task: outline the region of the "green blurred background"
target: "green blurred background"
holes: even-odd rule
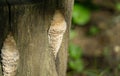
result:
[[[72,16],[72,24],[70,34],[69,52],[68,65],[67,76],[120,76],[120,40],[117,38],[120,38],[120,34],[119,33],[120,27],[119,23],[120,17],[119,15],[120,11],[120,1],[118,0],[75,0]]]

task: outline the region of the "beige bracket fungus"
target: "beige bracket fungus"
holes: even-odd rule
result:
[[[53,15],[53,20],[52,21],[48,32],[49,44],[51,50],[52,50],[55,57],[56,58],[58,52],[62,42],[63,36],[66,30],[67,26],[65,19],[62,13],[58,10],[56,10],[54,16]]]
[[[2,62],[3,74],[5,76],[15,76],[16,75],[17,67],[18,69],[19,58],[19,54],[18,50],[16,46],[16,43],[12,35],[10,33],[5,40],[1,51]]]

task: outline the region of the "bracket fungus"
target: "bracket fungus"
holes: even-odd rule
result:
[[[3,75],[6,76],[15,76],[16,75],[17,67],[18,69],[19,58],[19,54],[18,50],[16,46],[16,43],[12,35],[10,33],[5,40],[3,44],[3,46],[1,51],[2,63]]]
[[[53,15],[53,20],[52,21],[48,32],[49,44],[51,50],[52,50],[55,57],[56,58],[58,52],[62,42],[63,36],[66,30],[67,26],[67,24],[63,15],[59,10],[56,10],[54,16]]]

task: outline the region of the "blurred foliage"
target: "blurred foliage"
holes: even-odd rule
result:
[[[68,67],[70,71],[68,72],[68,76],[73,76],[75,74],[85,74],[85,76],[103,76],[107,71],[108,73],[108,69],[102,70],[102,71],[95,68],[91,69],[85,69],[85,64],[83,58],[83,52],[82,48],[75,44],[71,42],[70,41],[69,48],[69,58]],[[78,34],[77,33],[75,30],[71,30],[70,33],[70,40],[74,39]],[[96,58],[94,61],[94,66],[96,67],[97,66],[96,63]]]
[[[88,3],[90,3],[87,6],[86,3],[81,4],[81,3],[78,2],[75,2],[75,4],[74,3],[73,14],[72,14],[72,21],[73,21],[73,24],[77,24],[78,26],[85,26],[90,20],[91,19],[91,11],[90,10],[92,10],[92,9],[91,9],[92,7],[97,7],[91,4],[91,2],[89,0]],[[100,29],[97,27],[95,26],[91,26],[90,29],[88,30],[88,35],[93,36],[97,34],[100,32]],[[93,10],[98,8],[93,8]],[[91,7],[90,6],[91,5]],[[90,4],[90,5],[89,5]],[[71,35],[72,36],[72,35]],[[70,38],[71,38],[71,37]]]
[[[70,40],[75,38],[77,35],[77,33],[73,30],[71,28],[70,33]]]
[[[91,26],[88,31],[88,35],[92,36],[97,35],[100,31],[100,29],[96,26]]]
[[[86,70],[85,73],[87,76],[99,76],[99,72],[97,70],[89,69],[90,70]]]
[[[101,71],[102,70],[93,69],[89,69],[84,72],[87,76],[104,76],[109,70],[107,67],[106,69]]]
[[[72,43],[71,43],[69,47],[69,52],[70,56],[73,60],[81,58],[82,54],[82,49],[78,46]]]
[[[76,3],[74,5],[73,12],[73,16],[72,14],[73,19],[73,23],[77,24],[82,26],[86,24],[90,19],[91,13],[90,15],[90,10],[86,7],[80,4]]]
[[[98,25],[95,24],[97,23],[93,23],[92,25],[90,25],[91,21],[92,18],[91,18],[93,14],[92,15],[93,11],[100,11],[102,8],[102,12],[106,11],[112,13],[112,14],[118,12],[119,14],[120,10],[120,2],[115,2],[112,0],[112,1],[107,0],[103,1],[99,0],[75,0],[75,3],[73,8],[72,19],[73,24],[72,27],[76,27],[74,26],[80,27],[82,28],[87,27],[87,34],[88,36],[92,36],[99,35],[100,31],[101,33],[101,29],[99,29]],[[85,62],[82,48],[72,42],[71,43],[70,41],[69,48],[69,54],[68,71],[68,76],[120,76],[118,75],[113,75],[115,74],[110,75],[111,73],[111,69],[109,65],[107,64],[109,66],[101,65],[101,62],[97,62],[94,58],[92,64],[90,62],[90,66],[93,66],[91,67],[86,66],[86,62]],[[73,39],[78,35],[74,28],[70,31],[70,38],[71,42],[72,40]],[[108,48],[105,48],[105,50],[103,50],[103,56],[108,56],[109,50]],[[120,71],[120,63],[116,68],[116,69]],[[101,68],[98,68],[98,66],[101,66]],[[114,6],[112,5],[113,3],[114,5]],[[108,6],[107,4],[108,2]],[[104,66],[104,68],[102,67]],[[113,72],[113,69],[112,70]]]
[[[116,3],[116,10],[119,11],[120,11],[120,2]]]
[[[68,67],[75,72],[78,72],[79,73],[83,71],[84,67],[83,61],[82,58],[83,53],[82,52],[82,48],[81,48],[78,46],[72,43],[70,43],[69,46],[69,60]],[[73,30],[71,30],[70,33],[70,39],[74,39],[72,38],[76,37],[77,33]]]
[[[70,60],[69,63],[69,68],[71,68],[74,72],[81,73],[82,72],[84,68],[83,62],[84,61],[80,60],[76,59],[78,60]]]

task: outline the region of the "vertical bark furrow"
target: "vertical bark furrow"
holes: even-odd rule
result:
[[[0,49],[2,49],[2,45],[4,41],[4,40],[6,37],[8,33],[9,25],[9,15],[8,6],[0,6]],[[1,70],[2,66],[1,68],[2,65],[0,65],[0,76],[2,76],[2,68]],[[4,1],[5,0],[3,0],[3,1]],[[1,52],[0,51],[0,53],[1,53]],[[1,59],[1,56],[0,58]],[[1,61],[0,62],[1,64]]]

